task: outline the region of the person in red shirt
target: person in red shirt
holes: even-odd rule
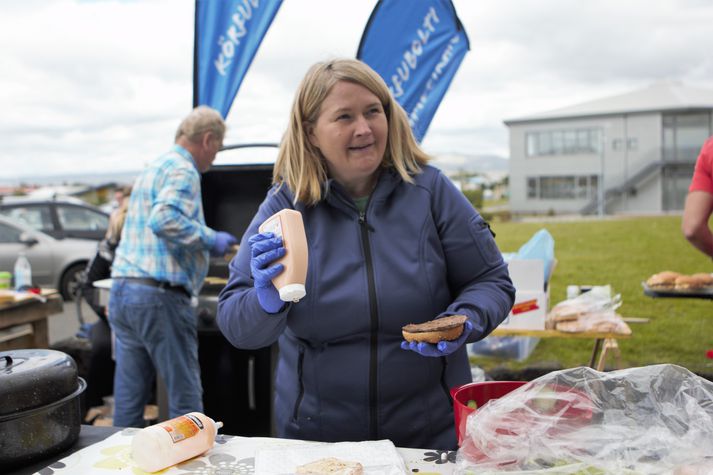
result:
[[[682,222],[682,232],[691,244],[705,254],[713,259],[713,232],[708,223],[713,211],[713,136],[704,143],[696,163],[694,173],[685,204]]]

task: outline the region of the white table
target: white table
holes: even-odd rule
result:
[[[161,472],[162,475],[187,475],[191,473],[218,473],[218,468],[223,468],[225,473],[244,474],[254,474],[255,453],[262,448],[273,448],[305,443],[300,441],[274,438],[254,438],[219,435],[214,447],[204,455],[179,464]],[[98,473],[109,475],[113,473],[122,474],[142,473],[133,463],[130,456],[130,448],[133,434],[139,429],[124,429],[98,442],[88,446],[65,457],[50,465],[48,469],[43,469],[42,473],[51,473],[55,475],[94,475]],[[396,448],[407,468],[407,473],[435,475],[452,475],[455,467],[456,451],[440,451],[424,449]]]

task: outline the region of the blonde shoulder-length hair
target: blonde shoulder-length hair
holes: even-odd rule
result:
[[[346,81],[363,86],[379,98],[384,110],[388,124],[387,144],[381,167],[395,169],[404,181],[413,183],[412,176],[421,172],[421,167],[431,159],[418,145],[412,133],[405,111],[395,100],[382,78],[365,63],[352,59],[337,59],[313,64],[303,79],[295,95],[288,125],[281,142],[273,173],[273,183],[287,186],[297,201],[312,206],[322,199],[324,190],[323,185],[327,179],[328,173],[320,151],[310,143],[307,134],[309,125],[315,124],[319,116],[321,105],[335,84],[340,81]]]

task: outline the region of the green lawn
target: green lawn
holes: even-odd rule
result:
[[[650,319],[649,323],[630,323],[633,333],[632,339],[619,340],[623,368],[662,363],[675,363],[697,373],[713,374],[713,359],[706,359],[706,350],[713,350],[713,301],[692,299],[654,299],[643,294],[641,282],[654,273],[664,270],[672,270],[684,273],[713,272],[713,262],[688,244],[680,230],[680,216],[665,216],[564,222],[544,220],[538,223],[501,222],[492,224],[498,245],[503,252],[514,252],[541,228],[547,229],[555,239],[555,255],[558,262],[551,279],[550,307],[565,298],[567,285],[612,285],[614,291],[621,294],[623,304],[617,311],[625,317],[641,317]],[[543,362],[556,363],[566,368],[588,364],[593,344],[592,340],[562,339],[542,339],[531,356],[522,362],[489,358],[473,358],[473,362],[487,370],[504,364],[514,370]],[[608,359],[608,367],[614,360]]]

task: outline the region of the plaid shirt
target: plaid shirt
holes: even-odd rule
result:
[[[142,277],[184,286],[193,296],[198,294],[208,270],[209,250],[215,242],[215,231],[205,225],[201,197],[200,176],[190,152],[176,144],[172,151],[151,162],[137,178],[131,193],[128,211],[112,270],[112,278],[131,277]]]

